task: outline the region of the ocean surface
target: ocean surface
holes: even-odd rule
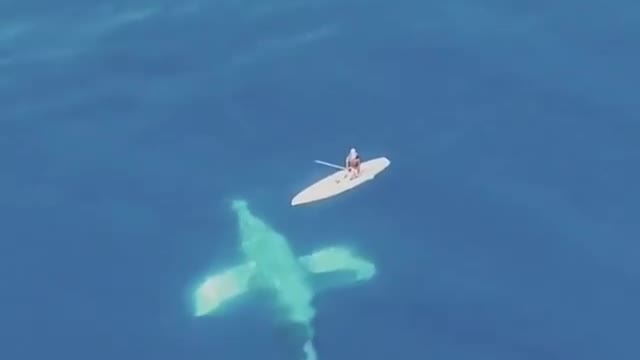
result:
[[[316,331],[319,360],[367,359],[510,360],[639,360],[638,329],[640,322],[640,190],[640,133],[638,87],[640,80],[640,4],[636,1],[477,1],[359,0],[81,1],[5,0],[0,5],[0,359],[137,360],[294,360],[291,336],[278,313],[266,299],[249,297],[230,306],[222,316],[194,318],[191,291],[204,276],[240,262],[236,219],[228,204],[232,199],[245,199],[253,211],[284,235],[298,254],[324,246],[345,244],[376,263],[378,272],[372,281],[316,295]],[[312,161],[342,162],[351,146],[366,159],[386,155],[393,164],[375,180],[333,199],[300,208],[288,205],[296,192],[332,171]]]

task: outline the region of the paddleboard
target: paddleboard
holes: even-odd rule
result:
[[[372,179],[384,170],[390,165],[390,161],[385,157],[380,157],[361,163],[359,175],[353,179],[346,169],[340,170],[322,179],[301,191],[291,200],[291,205],[295,206],[310,203],[333,197],[352,189]],[[328,163],[317,161],[316,162],[327,165]],[[332,167],[340,167],[338,166],[332,165]]]

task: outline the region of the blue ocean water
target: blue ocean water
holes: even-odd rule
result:
[[[640,81],[638,3],[627,0],[607,3],[568,1],[335,1],[171,1],[50,2],[25,0],[0,3],[0,272],[2,276],[0,350],[1,359],[292,359],[289,336],[268,304],[246,300],[218,318],[193,318],[189,291],[203,276],[239,260],[235,219],[227,204],[230,199],[245,198],[254,211],[285,235],[299,254],[330,244],[347,244],[377,263],[379,273],[373,282],[318,295],[316,329],[320,359],[505,359],[639,359],[637,328],[640,318],[638,192],[640,156],[637,85]],[[292,195],[329,171],[313,163],[314,158],[340,163],[352,145],[365,157],[388,156],[393,164],[378,179],[337,198],[308,207],[290,208]]]

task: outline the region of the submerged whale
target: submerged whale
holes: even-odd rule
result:
[[[313,343],[314,333],[312,323],[316,312],[312,304],[313,297],[317,292],[328,288],[347,285],[371,279],[375,275],[376,269],[373,263],[355,255],[347,248],[335,246],[322,249],[307,255],[298,257],[294,254],[285,237],[273,229],[261,219],[252,214],[245,200],[234,200],[231,205],[238,218],[240,245],[245,262],[208,277],[197,288],[194,295],[194,315],[198,317],[217,313],[227,304],[243,294],[256,290],[269,290],[273,293],[279,306],[283,309],[287,321],[304,327],[305,341],[303,348],[306,360],[316,360],[317,356]]]

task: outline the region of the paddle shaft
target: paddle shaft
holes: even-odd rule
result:
[[[327,162],[319,160],[315,160],[316,163],[330,167],[342,170],[345,170],[345,167],[334,164]]]

